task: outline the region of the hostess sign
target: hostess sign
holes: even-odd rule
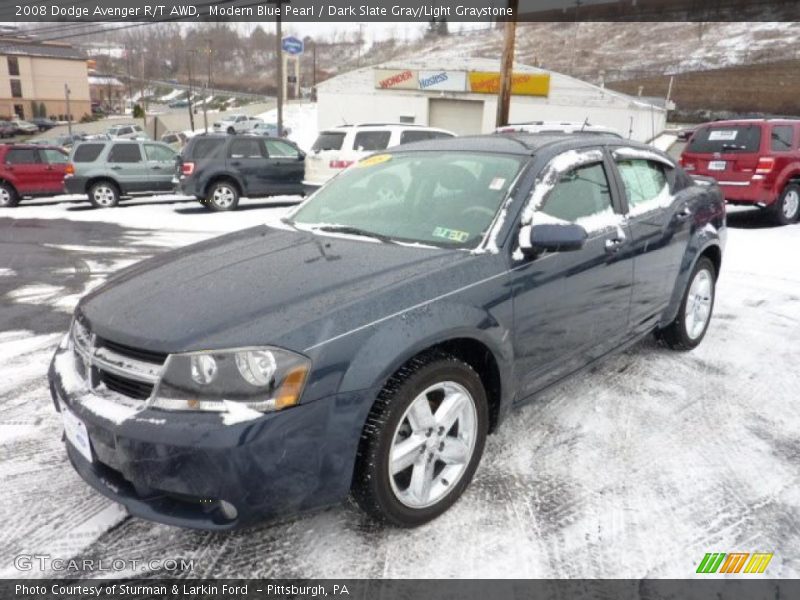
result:
[[[498,94],[500,83],[500,72],[475,72],[440,70],[386,69],[374,69],[375,87],[379,89],[400,89],[411,90],[465,92],[491,94]],[[513,95],[549,96],[550,75],[537,73],[513,73],[511,91]]]

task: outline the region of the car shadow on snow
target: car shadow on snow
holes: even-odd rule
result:
[[[87,200],[83,200],[80,205],[70,206],[66,210],[72,212],[78,212],[96,210],[116,210],[133,207],[150,206],[158,206],[174,204],[183,204],[197,201],[193,198],[187,197],[172,197],[168,198],[148,197],[138,197],[136,198],[122,198],[117,206],[109,209],[97,209]]]
[[[284,208],[293,207],[299,204],[301,200],[291,202],[264,202],[239,204],[235,212],[243,211],[267,209]],[[213,212],[199,205],[192,207],[184,207],[176,208],[174,212],[185,215],[194,215],[213,214]]]
[[[772,215],[768,214],[764,209],[755,208],[755,209],[736,210],[727,212],[727,223],[729,227],[740,229],[755,229],[776,228],[781,226],[774,222]]]

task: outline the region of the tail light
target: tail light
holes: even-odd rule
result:
[[[695,162],[690,159],[688,159],[682,155],[681,155],[679,159],[680,164],[685,170],[689,171],[693,171],[697,168]]]
[[[760,157],[756,168],[754,173],[764,175],[771,173],[774,168],[775,164],[775,159],[772,157]]]
[[[75,168],[73,164],[68,162],[65,168],[65,174],[68,175],[74,175],[75,173]]]
[[[329,167],[333,169],[344,169],[354,164],[354,161],[342,160],[331,160],[329,163]]]
[[[194,171],[195,167],[195,163],[191,162],[183,162],[181,165],[181,171],[182,175],[187,176],[191,175]]]

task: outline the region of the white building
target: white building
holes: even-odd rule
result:
[[[338,125],[371,122],[406,122],[440,127],[464,135],[490,132],[494,130],[499,80],[500,61],[487,59],[448,59],[446,64],[417,60],[409,60],[360,69],[337,76],[318,85],[318,125],[320,130]],[[588,121],[593,125],[608,126],[635,140],[647,142],[662,132],[666,121],[666,109],[640,99],[616,92],[558,73],[517,63],[514,69],[510,122],[545,121]]]

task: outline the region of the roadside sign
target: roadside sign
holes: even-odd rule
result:
[[[291,55],[297,56],[303,54],[304,50],[304,42],[300,39],[296,37],[292,36],[287,36],[282,39],[282,48],[285,53]]]

